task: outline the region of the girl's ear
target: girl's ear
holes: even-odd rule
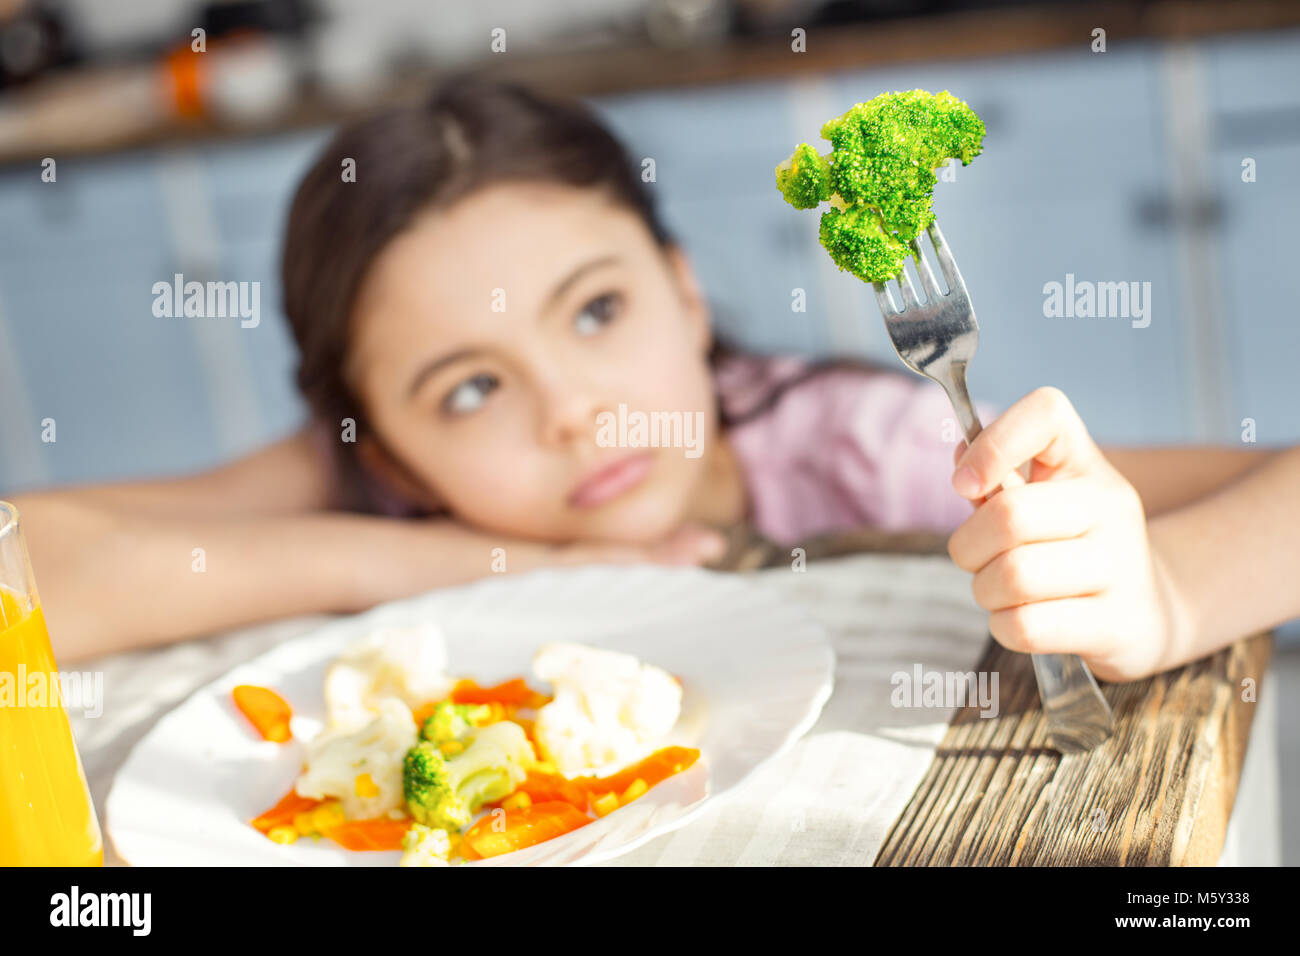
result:
[[[701,352],[707,354],[712,345],[711,317],[708,305],[689,259],[677,244],[668,247],[667,254],[670,268],[677,283],[685,307],[687,322]]]
[[[430,512],[438,512],[444,508],[438,495],[429,488],[400,461],[392,455],[383,443],[369,434],[364,434],[358,440],[357,453],[361,462],[371,475],[391,492],[414,504],[421,506]]]

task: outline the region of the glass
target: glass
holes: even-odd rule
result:
[[[0,866],[43,866],[102,865],[103,849],[102,836],[63,701],[54,658],[16,508],[0,500]]]

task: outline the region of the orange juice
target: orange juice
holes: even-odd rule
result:
[[[56,666],[40,604],[29,610],[12,592],[0,587],[0,866],[102,865],[102,838],[67,714],[59,698]],[[43,683],[43,693],[36,690]]]

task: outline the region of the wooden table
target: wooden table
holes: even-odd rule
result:
[[[1064,756],[1050,747],[1029,656],[1007,651],[991,639],[976,670],[1001,673],[1002,698],[999,717],[980,718],[977,705],[958,710],[927,773],[881,847],[875,865],[1079,865],[1124,866],[1215,865],[1223,847],[1255,711],[1253,693],[1261,685],[1272,654],[1272,634],[1261,634],[1242,640],[1210,657],[1139,682],[1101,685],[1117,719],[1115,734],[1092,753]],[[863,552],[944,553],[945,538],[930,534],[891,534],[865,531],[816,538],[804,548],[808,559]],[[764,540],[747,527],[733,529],[729,551],[718,567],[737,570],[788,564],[791,550]]]

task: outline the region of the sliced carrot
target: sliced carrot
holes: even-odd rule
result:
[[[467,704],[482,704],[499,703],[506,707],[529,708],[539,708],[549,702],[550,698],[530,688],[523,678],[515,678],[490,687],[482,687],[471,679],[463,679],[458,682],[453,690],[450,698],[454,703]]]
[[[514,792],[526,792],[534,804],[553,802],[567,803],[584,812],[589,808],[589,792],[581,785],[558,774],[528,770],[526,778]]]
[[[381,851],[402,849],[403,838],[411,825],[411,820],[382,817],[347,821],[323,831],[325,835],[347,849],[357,851]]]
[[[589,794],[596,796],[610,792],[622,793],[639,778],[645,781],[647,787],[652,787],[673,775],[689,768],[698,760],[700,753],[697,749],[678,747],[667,747],[654,752],[639,762],[606,777],[575,777],[571,782],[584,788]]]
[[[297,814],[311,810],[318,806],[322,801],[301,796],[292,788],[275,806],[250,821],[251,825],[265,834],[274,827],[282,825],[292,825],[294,818]]]
[[[422,728],[424,724],[432,714],[434,710],[441,701],[430,701],[413,710],[413,716],[417,727]]]
[[[274,691],[267,688],[253,685],[240,685],[234,688],[232,696],[237,707],[253,724],[264,739],[275,742],[282,743],[291,739],[290,720],[292,712],[288,704]]]
[[[593,819],[569,803],[549,801],[516,810],[496,810],[483,817],[465,833],[463,845],[482,857],[497,856],[541,843],[591,823]]]
[[[422,726],[437,706],[441,703],[496,705],[497,712],[491,722],[502,719],[516,720],[525,725],[526,733],[531,733],[531,721],[516,717],[516,711],[522,709],[538,709],[552,699],[531,689],[522,678],[515,678],[490,687],[479,686],[474,680],[466,678],[458,681],[449,696],[443,700],[428,701],[412,711],[417,726]]]

